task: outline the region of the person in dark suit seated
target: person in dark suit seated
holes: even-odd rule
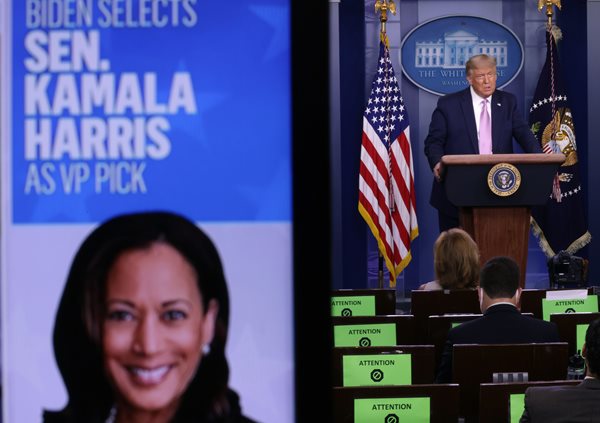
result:
[[[478,246],[467,232],[459,228],[452,228],[447,231],[443,231],[438,237],[434,245],[434,268],[436,280],[421,285],[418,290],[464,289],[475,288],[478,286],[480,256]]]
[[[582,354],[585,358],[586,372],[585,378],[579,385],[573,386],[533,387],[527,389],[525,393],[525,410],[519,422],[541,422],[545,423],[562,422],[576,423],[585,422],[600,422],[600,382],[598,378],[600,374],[600,318],[591,323],[587,330]]]
[[[513,259],[508,257],[494,257],[484,264],[480,273],[480,285],[478,289],[481,309],[483,316],[461,324],[449,331],[436,378],[436,383],[449,383],[452,379],[452,356],[454,344],[496,344],[529,343],[560,342],[556,324],[520,314],[517,306],[521,290],[519,286],[519,267]]]
[[[472,154],[498,154],[513,153],[513,136],[526,153],[542,153],[541,147],[521,114],[517,109],[517,99],[513,94],[496,89],[496,58],[483,54],[472,56],[466,63],[466,78],[470,87],[455,93],[449,94],[440,98],[432,115],[428,134],[424,142],[424,151],[434,175],[430,204],[438,210],[440,232],[459,225],[457,208],[447,199],[443,185],[440,183],[442,178],[441,159],[443,155]]]

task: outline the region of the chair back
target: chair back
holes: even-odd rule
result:
[[[393,347],[350,347],[334,348],[332,353],[333,365],[333,386],[364,386],[352,384],[362,381],[365,385],[372,386],[398,385],[397,380],[408,380],[408,384],[433,384],[435,376],[434,351],[433,345],[400,345]],[[403,359],[407,359],[409,364],[406,374],[400,374]]]
[[[560,340],[569,344],[569,355],[574,355],[577,351],[582,349],[583,342],[585,341],[585,332],[590,323],[599,318],[600,318],[600,312],[592,312],[588,313],[575,313],[553,314],[550,315],[550,321],[556,324],[559,332]]]
[[[332,317],[334,343],[334,347],[357,347],[380,346],[412,345],[417,344],[416,339],[414,317],[411,315],[389,315],[385,316],[336,317]]]
[[[546,298],[547,291],[554,291],[556,290],[540,289],[523,289],[520,296],[520,305],[519,305],[521,312],[526,313],[532,313],[536,318],[543,319],[543,313],[542,300]],[[592,286],[588,290],[588,295],[596,293]]]
[[[333,388],[334,423],[356,423],[357,419],[356,413],[358,407],[370,408],[370,416],[364,416],[366,421],[379,421],[384,422],[388,416],[395,415],[396,419],[388,421],[413,421],[405,413],[410,413],[413,409],[411,400],[419,401],[419,404],[429,403],[429,422],[436,423],[457,422],[459,415],[459,386],[455,384],[434,384],[432,385],[414,385],[390,387],[367,387],[353,388],[339,387]]]
[[[391,315],[396,314],[396,293],[395,289],[341,289],[331,291],[332,315],[345,317],[365,315]]]
[[[569,380],[559,380],[555,381],[536,381],[521,383],[486,383],[480,384],[479,409],[479,421],[489,423],[502,423],[511,422],[511,415],[518,416],[522,415],[523,410],[522,403],[525,391],[528,387],[539,386],[571,386],[579,384],[581,381]]]
[[[411,314],[415,316],[415,322],[417,334],[421,343],[425,343],[427,328],[427,321],[428,317],[434,315],[457,314],[477,314],[481,313],[477,291],[476,289],[459,289],[455,290],[437,290],[433,291],[415,290],[411,291]]]
[[[477,421],[478,412],[479,384],[484,383],[493,383],[494,374],[503,373],[509,373],[526,375],[528,381],[540,381],[563,380],[567,378],[568,354],[568,344],[563,342],[555,343],[501,344],[455,344],[453,350],[453,383],[459,383],[461,392],[461,415],[468,421]]]
[[[435,363],[436,369],[439,366],[444,347],[446,342],[449,330],[455,326],[462,323],[482,316],[482,314],[457,314],[453,315],[440,315],[428,316],[426,336],[424,343],[434,345],[435,351]]]

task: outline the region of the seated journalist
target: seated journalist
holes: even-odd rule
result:
[[[72,263],[57,313],[54,328],[54,350],[57,363],[68,393],[68,402],[62,411],[44,411],[43,422],[90,423],[132,423],[251,422],[241,412],[238,396],[228,387],[229,368],[225,354],[229,315],[229,297],[220,258],[211,240],[192,222],[178,215],[164,212],[149,212],[118,216],[103,223],[90,234],[80,247]]]
[[[579,385],[569,386],[529,387],[525,393],[525,410],[519,422],[557,423],[562,422],[577,423],[600,422],[600,382],[598,378],[600,374],[600,318],[591,323],[587,329],[582,354],[585,360],[586,374],[585,378]]]
[[[460,289],[475,288],[478,286],[479,273],[480,268],[479,261],[480,259],[477,245],[467,232],[459,228],[452,228],[447,231],[443,231],[438,237],[434,244],[433,252],[434,254],[434,268],[436,280],[424,284],[419,287],[420,290]]]
[[[560,342],[556,324],[532,317],[522,315],[517,307],[521,290],[519,286],[519,269],[517,263],[510,257],[494,257],[484,264],[480,273],[478,293],[479,293],[480,305],[483,316],[461,324],[449,331],[436,378],[436,383],[450,383],[452,379],[452,361],[453,345],[458,344],[496,344],[529,343]]]
[[[424,142],[424,151],[434,175],[430,204],[438,210],[439,228],[440,232],[459,225],[457,208],[447,199],[442,181],[441,157],[445,155],[476,154],[504,154],[513,153],[513,137],[526,153],[542,153],[540,144],[536,139],[525,120],[517,108],[517,99],[513,94],[496,89],[497,70],[495,58],[484,54],[472,56],[466,63],[466,78],[469,84],[469,88],[439,98],[437,105],[432,115],[428,134]]]

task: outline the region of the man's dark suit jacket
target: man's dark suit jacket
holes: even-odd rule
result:
[[[433,113],[427,138],[425,140],[425,153],[432,169],[441,159],[442,155],[473,154],[479,154],[477,130],[470,88],[441,97]],[[496,90],[492,95],[491,101],[492,131],[492,150],[494,154],[506,154],[513,153],[513,136],[526,153],[542,153],[541,147],[526,122],[519,113],[515,96],[507,92]],[[438,182],[434,179],[430,200],[431,205],[438,209],[443,214],[454,217],[458,216],[457,208],[447,199],[443,184]]]
[[[532,387],[527,389],[525,395],[525,410],[519,422],[530,422],[557,423],[561,422],[580,423],[600,422],[600,379],[585,379],[579,385],[571,386]]]
[[[556,324],[528,316],[523,316],[516,307],[510,304],[498,304],[490,307],[486,310],[482,317],[463,323],[449,331],[436,378],[436,383],[450,383],[452,379],[452,356],[454,344],[495,344],[528,343],[560,342]]]

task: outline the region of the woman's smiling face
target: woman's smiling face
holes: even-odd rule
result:
[[[194,375],[201,360],[202,347],[212,341],[218,306],[214,300],[209,302],[208,310],[204,310],[196,279],[196,272],[181,254],[168,244],[154,243],[149,248],[127,251],[118,257],[109,272],[106,287],[106,311],[103,323],[102,339],[105,371],[116,390],[118,407],[126,407],[129,411],[174,413],[182,396]]]

